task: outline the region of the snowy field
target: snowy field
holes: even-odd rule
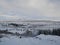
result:
[[[58,36],[45,35],[41,34],[42,35],[39,35],[35,37],[20,38],[15,36],[10,36],[1,38],[0,41],[0,45],[60,45],[60,37]]]
[[[0,31],[3,31],[3,32],[3,33],[0,32],[0,45],[60,45],[60,36],[54,35],[47,35],[41,34],[39,35],[37,34],[39,30],[49,30],[53,31],[51,30],[60,28],[60,22],[56,22],[54,21],[52,22],[0,22]],[[4,31],[5,29],[7,31],[4,32]],[[28,29],[28,33],[27,31]],[[30,32],[29,33],[29,31],[30,31]],[[9,33],[8,34],[8,32],[9,32]],[[27,33],[26,34],[26,32],[27,32]]]

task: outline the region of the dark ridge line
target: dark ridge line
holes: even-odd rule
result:
[[[13,33],[14,32],[10,32],[7,30],[0,30],[0,34],[9,34],[19,36],[27,36],[34,37],[41,34],[48,35],[53,35],[60,36],[60,28],[58,29],[53,29],[52,31],[50,30],[38,30],[38,32],[35,36],[32,32],[32,31],[27,30],[25,33],[21,34],[17,32]]]

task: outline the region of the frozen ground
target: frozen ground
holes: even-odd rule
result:
[[[34,37],[31,37],[27,36],[29,37],[23,36],[22,37],[18,36],[9,34],[0,34],[0,45],[60,45],[60,36],[46,35],[40,34],[42,35],[38,35]],[[30,23],[32,22],[26,23],[27,22],[23,23],[25,25],[27,26],[21,26],[18,24],[22,24],[22,23],[18,22],[20,23],[16,23],[19,25],[19,27],[17,27],[13,25],[7,25],[11,23],[6,23],[2,22],[4,23],[0,23],[0,30],[6,30],[6,29],[10,32],[16,33],[16,32],[21,34],[26,32],[26,30],[31,30],[33,34],[36,34],[38,32],[36,31],[40,29],[45,30],[51,30],[55,28],[60,28],[60,22],[40,22],[34,23],[35,22]],[[28,35],[28,34],[27,33],[27,35]],[[2,36],[1,37],[1,35],[2,35]]]
[[[0,45],[60,45],[60,37],[58,36],[45,35],[41,34],[42,35],[39,35],[35,37],[20,38],[15,36],[8,35],[10,36],[6,37],[0,38]]]

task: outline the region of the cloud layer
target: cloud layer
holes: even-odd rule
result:
[[[19,19],[47,19],[56,20],[60,20],[60,0],[0,0],[0,18],[1,20],[6,19],[11,20],[14,19],[12,20]],[[3,18],[2,19],[2,17],[3,17]]]

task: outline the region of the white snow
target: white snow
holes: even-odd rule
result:
[[[9,37],[11,38],[7,38],[5,37],[1,39],[2,41],[1,43],[0,41],[0,45],[60,45],[60,37],[58,36],[45,35],[41,34],[43,35],[39,35],[35,37],[33,37],[21,38],[14,36]]]
[[[35,37],[24,37],[20,38],[19,36],[9,35],[8,34],[2,38],[0,38],[0,45],[60,45],[60,36],[54,36],[52,35],[53,36],[49,35],[44,35],[42,34]],[[30,28],[29,29],[31,29],[31,30],[35,35],[37,33],[37,29],[47,29],[60,28],[60,23],[56,23],[50,22],[51,23],[47,22],[41,22],[37,23],[32,23],[28,25],[26,25],[31,27],[32,26],[32,28]],[[8,31],[15,33],[16,32],[20,33],[24,33],[25,31],[26,30],[28,29],[29,28],[28,27],[25,28],[27,29],[22,29],[24,28],[21,29],[20,27],[18,28],[11,26],[7,26],[7,22],[6,24],[4,23],[3,27],[1,22],[0,24],[0,28],[1,30],[5,30],[8,29]],[[38,26],[36,28],[35,26],[34,28],[32,25],[35,25],[33,26],[37,25]],[[39,26],[38,25],[41,25],[43,24],[45,26]],[[5,35],[4,33],[3,35]],[[20,23],[20,22],[19,21],[19,23]],[[24,24],[25,24],[25,23],[24,22]],[[27,24],[28,24],[28,23],[27,22]],[[24,31],[21,31],[22,30]]]

